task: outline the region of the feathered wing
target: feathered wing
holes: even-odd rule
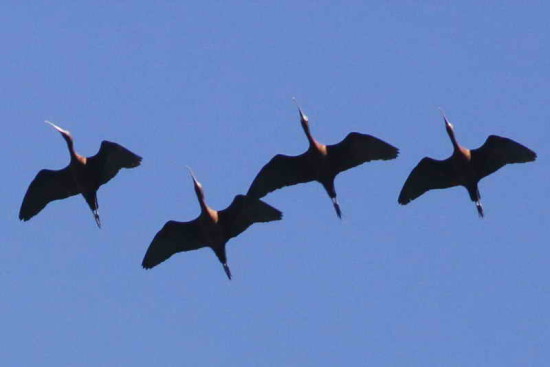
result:
[[[103,141],[97,154],[88,158],[87,162],[89,166],[96,170],[99,177],[99,185],[103,185],[113,178],[122,168],[133,168],[140,165],[142,158],[120,145],[116,143],[108,141]]]
[[[310,181],[315,179],[313,172],[311,171],[307,156],[307,153],[297,156],[288,156],[280,154],[273,157],[259,172],[252,183],[248,191],[247,196],[257,198],[261,198],[271,192],[280,188]]]
[[[19,219],[24,221],[28,220],[40,212],[51,201],[63,199],[78,194],[79,192],[72,176],[69,166],[68,166],[60,170],[50,170],[44,169],[39,172],[29,186],[23,200],[19,214]]]
[[[537,154],[524,146],[510,139],[494,135],[490,135],[483,145],[477,149],[471,151],[471,161],[478,175],[478,179],[488,176],[507,164],[514,163],[523,163],[533,161],[537,158]]]
[[[155,236],[150,245],[141,264],[145,269],[149,269],[163,262],[178,252],[195,250],[205,246],[200,240],[199,233],[199,226],[197,220],[189,222],[168,221],[163,227]]]
[[[232,202],[229,207],[218,212],[219,218],[219,224],[223,227],[228,239],[238,236],[254,223],[269,222],[279,220],[282,218],[282,213],[278,210],[258,199],[241,195],[237,195]]]
[[[408,177],[400,193],[398,200],[400,204],[404,205],[415,199],[431,189],[440,189],[452,187],[458,185],[452,166],[451,160],[447,159],[442,161],[433,159],[425,156],[412,171]]]
[[[329,159],[335,171],[335,174],[357,166],[363,163],[375,160],[387,160],[394,159],[398,156],[399,150],[395,147],[373,136],[354,132],[347,135],[340,143],[327,146],[328,154]]]

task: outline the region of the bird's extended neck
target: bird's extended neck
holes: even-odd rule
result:
[[[317,142],[313,137],[311,133],[310,128],[308,123],[302,121],[301,123],[302,127],[310,145],[310,147],[317,147]]]
[[[455,151],[459,151],[460,149],[460,147],[457,141],[454,131],[454,129],[448,126],[447,127],[447,132],[450,139],[453,145],[453,147]]]
[[[454,149],[455,152],[460,151],[460,147],[456,139],[453,126],[449,121],[446,116],[443,110],[444,109],[439,108],[440,111],[444,120],[445,127],[449,137],[453,145]]]
[[[74,148],[74,144],[73,140],[71,136],[67,134],[62,134],[62,136],[66,143],[71,157],[71,160],[78,160],[78,155],[75,150]]]
[[[196,193],[199,204],[201,209],[201,213],[204,214],[209,214],[209,208],[205,200],[204,193],[202,192],[202,188],[201,190],[196,190]]]

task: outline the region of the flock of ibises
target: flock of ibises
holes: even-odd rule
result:
[[[308,118],[298,106],[301,124],[309,143],[308,150],[299,156],[275,155],[259,172],[245,195],[237,195],[227,209],[216,211],[206,204],[203,188],[189,167],[201,211],[197,218],[188,222],[168,221],[153,239],[143,259],[142,266],[149,269],[163,262],[176,253],[193,250],[208,246],[213,250],[230,280],[231,273],[227,263],[226,244],[230,239],[237,236],[254,223],[275,221],[282,219],[282,213],[259,199],[273,191],[288,186],[314,181],[320,182],[331,199],[338,218],[342,215],[334,185],[334,179],[339,173],[369,161],[395,159],[399,152],[397,148],[373,136],[354,132],[337,144],[325,145],[317,141],[311,134]],[[481,147],[470,150],[458,144],[452,125],[441,110],[446,129],[453,146],[453,154],[445,160],[440,160],[424,157],[412,171],[405,182],[398,198],[400,204],[405,205],[429,190],[463,186],[475,204],[480,217],[484,216],[477,182],[507,164],[528,162],[536,160],[536,153],[524,146],[510,139],[494,135],[489,136]],[[50,202],[82,194],[92,212],[98,227],[101,227],[97,196],[98,189],[109,181],[123,168],[133,168],[140,165],[142,158],[117,143],[103,141],[97,154],[90,157],[81,156],[75,150],[72,136],[69,132],[50,122],[46,121],[62,135],[69,149],[70,159],[68,166],[60,170],[42,169],[31,183],[24,197],[18,219],[26,221],[36,215]]]

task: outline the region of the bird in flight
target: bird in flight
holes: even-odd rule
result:
[[[81,193],[92,212],[99,229],[101,225],[98,208],[97,192],[100,186],[105,184],[117,174],[121,168],[133,168],[140,165],[142,158],[117,143],[107,141],[103,141],[97,154],[90,157],[81,156],[75,151],[72,136],[69,131],[63,129],[51,122],[45,121],[61,134],[67,145],[70,155],[70,164],[61,170],[54,170],[44,169],[39,172],[29,186],[23,200],[19,214],[19,220],[27,221],[38,213],[50,202],[67,198]]]
[[[536,160],[536,153],[524,146],[508,138],[490,135],[481,147],[471,150],[459,145],[455,136],[454,127],[448,120],[444,113],[440,108],[444,121],[446,130],[453,146],[453,154],[445,160],[438,160],[427,157],[422,159],[409,175],[399,195],[398,202],[403,206],[431,189],[442,189],[457,186],[465,187],[471,199],[475,204],[480,217],[484,216],[478,184],[481,179],[497,171],[506,164],[530,162]]]
[[[230,269],[227,263],[226,244],[230,239],[239,235],[254,223],[277,221],[283,217],[281,212],[260,200],[242,195],[235,196],[230,206],[223,210],[217,211],[209,207],[206,203],[202,185],[195,177],[192,171],[188,167],[193,183],[195,192],[201,208],[201,212],[197,218],[188,222],[180,222],[172,220],[166,222],[162,229],[155,235],[142,261],[142,265],[145,269],[149,269],[163,262],[178,252],[190,251],[209,246],[213,251],[222,265],[228,278],[232,277]]]
[[[299,156],[292,156],[277,154],[262,168],[253,181],[248,191],[247,195],[252,197],[261,198],[271,192],[284,187],[317,180],[322,185],[331,199],[337,215],[341,219],[342,213],[337,198],[334,182],[335,178],[339,173],[373,160],[386,160],[395,159],[398,155],[398,149],[391,145],[373,136],[354,132],[349,133],[343,141],[333,145],[325,145],[317,141],[311,134],[308,117],[302,111],[297,104],[302,128],[309,142],[309,149]]]

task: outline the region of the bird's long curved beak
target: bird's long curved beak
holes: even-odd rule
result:
[[[301,120],[308,122],[308,117],[303,113],[295,97],[292,98],[292,99],[296,105],[299,111]]]
[[[50,125],[59,132],[64,135],[69,135],[69,133],[68,131],[63,129],[51,122],[47,120],[44,121],[44,122]]]
[[[438,107],[439,111],[441,112],[442,116],[444,119],[445,124],[450,125],[450,123],[447,118],[442,108],[440,107]]]
[[[192,170],[189,166],[186,166],[186,168],[187,168],[194,183],[197,185],[199,184]]]

